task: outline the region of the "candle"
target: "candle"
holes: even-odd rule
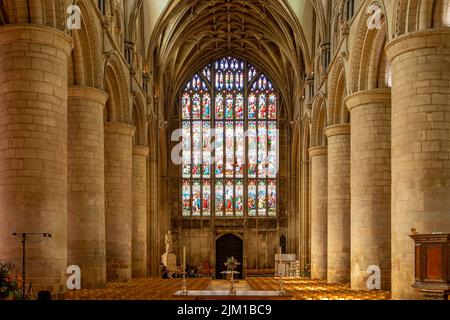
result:
[[[185,272],[186,258],[186,248],[184,245],[183,250],[183,255],[182,266],[182,270],[183,274]]]

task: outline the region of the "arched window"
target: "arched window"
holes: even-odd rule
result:
[[[253,217],[277,217],[278,139],[278,96],[271,81],[253,66],[241,60],[231,57],[225,57],[206,66],[189,80],[180,94],[183,143],[182,186],[182,217],[242,217],[246,215]]]

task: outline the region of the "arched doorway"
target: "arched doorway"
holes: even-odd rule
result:
[[[220,273],[227,270],[225,264],[228,257],[234,257],[237,261],[241,263],[237,270],[240,273],[234,277],[240,279],[241,279],[243,270],[243,241],[238,237],[232,234],[226,234],[216,240],[216,279],[223,279],[224,275]]]

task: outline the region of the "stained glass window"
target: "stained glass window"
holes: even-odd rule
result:
[[[187,217],[242,217],[246,215],[250,217],[275,217],[277,213],[278,139],[278,96],[270,80],[255,67],[239,59],[227,57],[207,65],[187,82],[180,95],[182,127],[182,143],[183,147],[181,172],[182,182],[182,216]]]

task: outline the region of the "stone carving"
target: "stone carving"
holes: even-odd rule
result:
[[[170,254],[173,253],[173,239],[172,232],[169,230],[165,237],[166,253],[166,254]]]

